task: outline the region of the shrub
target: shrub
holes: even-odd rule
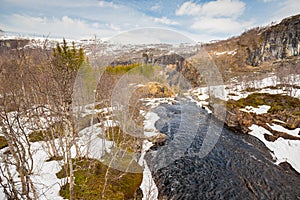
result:
[[[86,159],[80,158],[73,161],[74,165],[74,171],[75,181],[73,199],[85,199],[94,200],[105,199],[109,200],[114,199],[133,199],[135,194],[141,183],[142,179],[142,173],[133,174],[135,173],[126,173],[110,168],[109,169],[107,186],[105,190],[104,196],[102,199],[101,195],[105,181],[105,175],[108,167],[97,160],[93,159]],[[61,187],[60,194],[63,198],[70,198],[69,189],[69,183]],[[60,178],[66,177],[64,173],[64,168],[61,171],[57,173],[57,177]]]
[[[8,144],[6,138],[4,136],[0,136],[0,149],[2,149],[8,146]]]

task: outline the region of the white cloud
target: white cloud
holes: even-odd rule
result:
[[[123,44],[146,44],[171,43],[175,44],[186,43],[195,43],[192,39],[181,33],[180,32],[168,29],[160,28],[142,28],[124,32],[113,37],[109,40],[112,42]]]
[[[267,3],[277,1],[275,0],[261,0],[265,3]]]
[[[159,10],[161,7],[159,4],[156,4],[150,8],[150,10],[155,11]]]
[[[239,0],[215,0],[217,1],[212,1],[202,4],[197,4],[190,1],[188,2],[183,3],[176,11],[176,15],[180,16],[185,15],[201,16],[222,17],[235,17],[239,16],[244,12],[246,4],[243,2]]]
[[[183,3],[176,11],[176,15],[180,16],[185,15],[196,15],[200,13],[201,7],[201,6],[197,4],[190,1]]]
[[[204,33],[225,33],[234,34],[239,33],[243,31],[247,28],[249,28],[252,24],[252,22],[251,21],[247,22],[239,22],[233,19],[227,18],[214,18],[204,17],[197,20],[193,23],[191,27]]]
[[[273,14],[275,14],[273,18],[273,20],[277,20],[275,21],[282,20],[284,18],[288,17],[293,15],[300,14],[300,1],[298,0],[286,0],[279,3],[279,9],[278,11]]]
[[[206,3],[202,5],[201,14],[203,14],[207,16],[218,17],[237,17],[241,15],[244,12],[246,4],[244,2],[237,0],[216,0],[218,1],[213,1]]]
[[[122,29],[120,27],[113,24],[108,24],[108,27],[112,30],[116,31],[120,31]]]
[[[82,7],[96,6],[98,2],[94,0],[84,0],[86,1],[78,0],[71,0],[73,1],[67,0],[52,1],[46,0],[38,0],[40,1],[34,0],[0,0],[8,4],[22,6],[23,8],[30,7],[48,7],[46,8],[53,7],[70,7],[74,8],[75,7],[79,7],[84,8]]]
[[[94,23],[90,24],[83,20],[70,18],[69,16],[64,16],[60,18],[52,17],[53,18],[39,17],[34,17],[26,15],[12,14],[14,15],[7,16],[5,20],[8,25],[0,24],[1,27],[5,30],[22,34],[28,34],[28,33],[40,35],[45,35],[50,34],[50,37],[65,37],[71,39],[79,39],[83,37],[88,37],[96,34],[107,35],[105,36],[114,34],[114,31],[106,29],[100,29],[98,23]]]
[[[170,19],[166,17],[161,17],[163,18],[154,18],[154,21],[158,23],[169,25],[177,25],[178,23],[178,22],[171,20]]]
[[[101,7],[107,7],[114,8],[118,8],[118,6],[112,2],[104,1],[99,1],[98,5]]]
[[[205,3],[199,4],[189,1],[184,3],[176,10],[175,14],[178,16],[182,16],[184,15],[193,17],[191,20],[191,28],[204,33],[214,33],[233,34],[237,34],[244,30],[248,27],[252,25],[252,21],[242,21],[238,19],[244,12],[246,7],[245,3],[239,0],[216,0],[210,1]]]

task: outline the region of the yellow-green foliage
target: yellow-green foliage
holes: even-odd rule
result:
[[[2,149],[8,146],[7,140],[6,140],[4,136],[0,136],[0,149]]]
[[[112,67],[113,66],[109,66],[106,68],[106,72],[108,73],[117,75],[122,74],[128,73],[133,74],[137,74],[142,75],[148,78],[151,78],[157,70],[161,70],[161,67],[159,66],[148,65],[144,65],[137,63],[133,63],[135,64],[125,65],[119,65]]]
[[[105,199],[109,200],[128,199],[133,199],[134,196],[141,183],[142,179],[142,174],[126,173],[110,168],[109,170],[108,177],[107,186],[104,193],[103,197],[101,197],[102,192],[105,181],[105,175],[108,167],[97,160],[93,159],[79,159],[73,160],[74,166],[74,171],[75,181],[73,199],[83,199],[94,200]],[[67,185],[62,186],[60,192],[61,196],[68,199],[70,197],[69,190],[69,184],[65,184]],[[63,169],[57,173],[57,177],[60,178],[66,177]]]
[[[159,66],[147,65],[139,65],[141,66],[137,67],[130,71],[133,74],[138,74],[146,77],[150,79],[150,78],[154,76],[155,70],[159,70],[160,68]]]
[[[127,65],[125,65],[108,66],[105,71],[109,73],[116,74],[124,74],[134,68],[140,65],[141,64],[135,63]]]

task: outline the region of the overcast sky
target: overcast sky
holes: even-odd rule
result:
[[[0,28],[8,34],[13,33],[25,36],[29,34],[39,36],[47,36],[59,38],[79,39],[92,37],[95,35],[100,38],[109,38],[123,32],[130,30],[148,27],[165,28],[169,30],[177,31],[197,41],[205,42],[216,39],[222,39],[241,34],[244,30],[254,27],[269,24],[274,21],[279,21],[285,17],[300,13],[300,0],[196,0],[192,1],[178,0],[114,0],[110,1],[88,0],[0,0]]]

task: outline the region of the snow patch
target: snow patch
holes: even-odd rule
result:
[[[251,106],[247,106],[244,108],[240,109],[240,111],[246,112],[250,113],[263,114],[267,113],[268,111],[271,107],[267,105],[259,105],[261,106],[257,106],[259,107],[257,108]]]
[[[156,128],[155,127],[155,123],[159,118],[159,117],[156,113],[152,112],[147,112],[145,116],[144,127],[144,135],[148,137],[154,136],[158,134],[158,132]]]
[[[287,133],[287,134],[295,136],[300,138],[299,132],[300,134],[300,128],[298,128],[291,130],[285,128],[279,125],[275,124],[269,125],[271,124],[267,124],[269,127],[276,131]]]
[[[281,137],[276,140],[273,142],[267,141],[264,136],[264,134],[267,134],[272,135],[269,131],[264,128],[260,126],[254,124],[248,129],[252,130],[249,134],[257,138],[262,141],[271,152],[273,152],[274,156],[276,160],[275,164],[279,164],[283,162],[288,162],[296,171],[300,173],[300,161],[299,157],[300,147],[300,141],[298,140],[290,140],[281,138]]]

